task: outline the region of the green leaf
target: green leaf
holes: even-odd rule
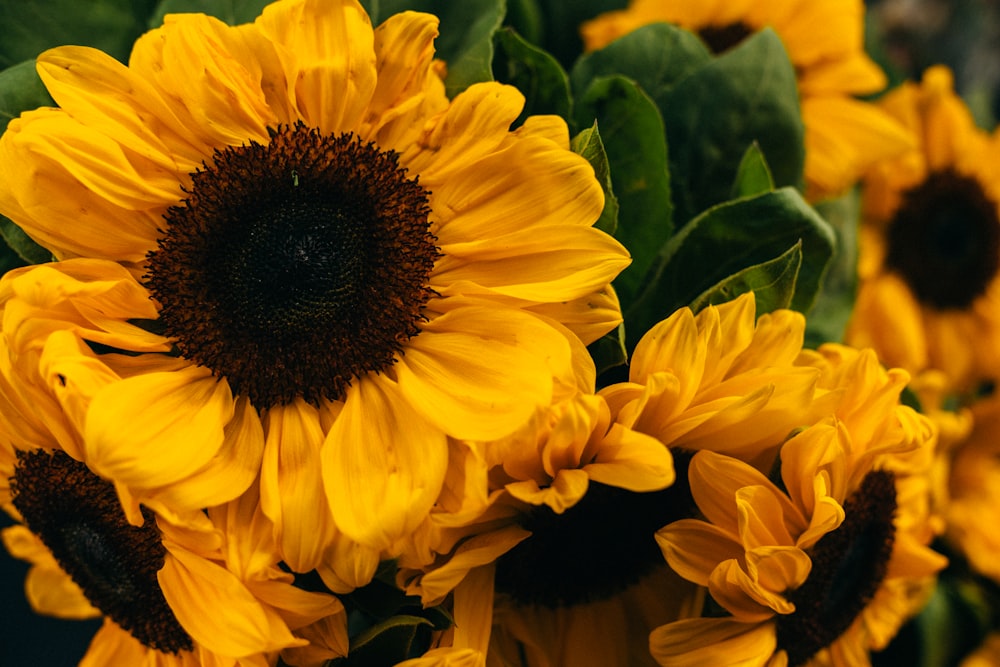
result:
[[[679,308],[693,302],[704,292],[747,268],[768,262],[801,240],[802,259],[790,307],[805,313],[812,303],[827,265],[834,251],[835,237],[832,228],[802,198],[796,190],[787,187],[753,197],[729,201],[709,209],[682,228],[663,248],[656,269],[638,300],[625,310],[625,321],[630,347],[650,327]]]
[[[776,186],[801,186],[804,159],[803,132],[794,69],[779,38],[771,29],[765,29],[678,82],[656,99],[662,112],[671,151],[670,162],[677,219],[683,221],[729,197],[732,178],[749,144],[757,141],[770,166]]]
[[[33,59],[10,67],[0,72],[0,133],[5,130],[9,121],[17,117],[23,112],[44,106],[54,106],[55,104],[38,75],[35,66]]]
[[[774,259],[749,267],[730,276],[710,288],[697,297],[689,306],[696,312],[709,305],[715,305],[729,301],[742,294],[753,291],[755,295],[757,315],[789,307],[794,296],[796,284],[802,261],[802,245],[800,241],[789,249]]]
[[[538,0],[507,0],[506,23],[527,41],[535,45],[540,44],[544,33],[544,16]]]
[[[525,106],[515,124],[519,126],[528,115],[553,114],[568,120],[570,116],[571,101],[568,77],[560,65],[551,55],[528,43],[519,35],[508,27],[497,32],[495,36],[496,52],[492,67],[497,80],[517,87],[526,97]]]
[[[352,640],[347,657],[334,660],[331,664],[337,667],[389,667],[420,653],[428,639],[429,632],[433,627],[433,623],[427,619],[418,616],[400,615],[390,618],[368,629]]]
[[[835,233],[837,241],[836,250],[813,307],[808,314],[805,338],[807,346],[814,348],[825,342],[842,342],[849,321],[853,313],[857,293],[858,227],[860,216],[860,193],[855,189],[835,199],[817,203],[815,208],[830,224]]]
[[[390,16],[403,11],[412,10],[434,14],[440,18],[440,35],[436,41],[436,56],[447,64],[446,91],[449,97],[453,97],[474,83],[493,80],[492,65],[494,54],[494,35],[501,27],[505,14],[505,0],[465,0],[450,2],[443,0],[380,0],[371,2],[370,12],[373,24],[377,25]]]
[[[542,36],[539,45],[554,56],[565,67],[569,67],[581,54],[583,46],[579,30],[582,23],[605,12],[625,8],[628,0],[537,0],[542,16]]]
[[[612,368],[624,365],[627,361],[627,354],[625,344],[625,334],[624,325],[620,324],[617,328],[592,343],[587,347],[595,363],[596,371],[598,376]]]
[[[587,159],[593,168],[597,179],[601,185],[605,198],[605,204],[600,217],[594,226],[609,234],[614,235],[616,231],[619,207],[617,197],[614,195],[608,158],[595,121],[595,125],[579,133],[571,141],[571,150]]]
[[[582,56],[574,65],[570,74],[571,85],[576,92],[585,91],[596,78],[619,74],[632,79],[655,102],[663,114],[670,113],[663,103],[670,89],[680,81],[712,61],[712,56],[701,40],[690,32],[665,23],[655,23],[636,29],[597,51]]]
[[[126,60],[137,37],[144,31],[156,0],[48,0],[44,1],[0,0],[0,22],[3,32],[0,42],[0,68],[6,68],[17,63],[34,58],[48,48],[64,45],[80,45],[96,47],[122,61]]]
[[[581,98],[577,100],[574,112],[578,126],[591,126],[596,120],[609,162],[613,190],[618,199],[619,211],[615,237],[627,247],[632,256],[632,264],[619,275],[614,284],[622,303],[627,304],[633,300],[645,283],[647,271],[654,265],[659,249],[672,233],[670,190],[670,177],[667,167],[667,146],[661,117],[652,100],[629,79],[618,75],[595,79]]]
[[[149,27],[154,28],[162,25],[164,16],[169,13],[202,13],[217,18],[230,25],[236,25],[253,22],[260,14],[265,6],[269,4],[274,0],[160,0],[149,20]]]
[[[737,175],[732,188],[731,198],[737,198],[756,195],[771,191],[775,189],[774,183],[771,171],[757,142],[755,140],[744,154],[737,170]]]
[[[35,264],[48,262],[54,260],[51,252],[33,241],[21,228],[4,216],[0,216],[0,235],[5,243],[17,256],[25,264]]]

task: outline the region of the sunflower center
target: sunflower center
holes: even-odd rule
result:
[[[888,227],[887,266],[900,274],[920,301],[926,305],[941,310],[968,308],[977,297],[983,295],[1000,267],[1000,225],[996,203],[989,198],[977,180],[958,174],[950,169],[932,173],[922,184],[904,193],[902,203]]]
[[[709,25],[700,29],[696,32],[713,54],[721,54],[737,46],[745,39],[757,32],[748,25],[742,22],[735,22],[723,25]]]
[[[845,519],[840,527],[821,538],[811,550],[812,569],[805,583],[787,595],[797,611],[777,618],[777,645],[787,652],[789,666],[805,664],[818,651],[834,642],[851,624],[872,599],[885,577],[894,542],[895,530],[893,519],[897,505],[894,474],[887,471],[872,471],[867,474],[858,490],[853,493],[844,504]]]
[[[160,319],[182,355],[227,378],[235,393],[248,395],[259,409],[290,402],[300,396],[313,403],[322,398],[341,398],[352,380],[369,372],[382,372],[393,364],[406,341],[418,333],[424,305],[433,294],[426,282],[439,253],[429,227],[428,193],[398,165],[398,155],[361,141],[354,134],[326,135],[300,124],[275,129],[267,146],[255,142],[215,152],[213,164],[195,173],[183,205],[172,207],[165,216],[166,229],[148,263],[147,286],[161,307]]]
[[[194,649],[192,640],[180,625],[166,601],[157,580],[157,572],[164,564],[165,550],[153,514],[143,507],[144,524],[139,528],[128,523],[112,484],[94,475],[85,465],[62,452],[37,449],[29,452],[19,451],[11,486],[14,505],[23,517],[25,525],[42,540],[63,569],[80,588],[92,605],[149,648],[168,653]]]
[[[496,589],[510,596],[519,604],[554,608],[604,600],[634,584],[664,561],[653,534],[662,526],[689,513],[694,506],[686,480],[690,453],[673,451],[677,474],[675,484],[659,492],[637,493],[591,481],[586,493],[578,503],[561,514],[557,514],[545,505],[536,508],[523,526],[533,534],[497,560]]]

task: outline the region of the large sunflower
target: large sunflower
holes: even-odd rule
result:
[[[21,274],[31,283],[68,282],[84,294],[112,280],[154,300],[155,306],[94,313],[68,291],[51,297],[46,307],[68,319],[88,317],[101,336],[87,341],[133,355],[130,375],[99,389],[88,406],[86,444],[94,466],[109,478],[135,474],[154,451],[162,486],[187,477],[219,453],[236,404],[246,399],[261,416],[265,440],[261,477],[261,507],[273,522],[284,559],[296,572],[315,568],[341,533],[371,549],[384,548],[419,524],[439,494],[448,466],[448,438],[490,440],[512,433],[552,397],[552,374],[570,362],[570,342],[547,318],[563,322],[587,343],[614,327],[621,317],[607,283],[630,261],[622,245],[592,227],[603,206],[602,192],[587,161],[569,151],[567,125],[555,117],[533,117],[511,132],[524,100],[515,89],[494,83],[476,84],[449,101],[432,58],[437,18],[413,12],[392,16],[375,30],[357,1],[284,0],[269,6],[254,24],[232,27],[202,15],[175,15],[137,41],[127,66],[92,48],[66,47],[44,52],[37,69],[59,108],[34,110],[11,122],[0,143],[0,210],[62,261]],[[173,354],[173,369],[142,361]],[[86,261],[87,275],[79,279],[73,261]]]
[[[875,93],[886,86],[886,76],[866,54],[863,46],[864,6],[862,0],[781,0],[763,3],[752,0],[708,0],[701,2],[665,2],[661,0],[631,0],[627,9],[610,12],[585,23],[581,30],[586,48],[594,50],[635,29],[654,22],[669,22],[697,33],[715,53],[723,52],[760,29],[771,27],[782,40],[796,71],[805,136],[805,174],[808,196],[814,200],[841,193],[856,182],[876,160],[898,154],[911,145],[911,140],[901,127],[879,109],[853,96]]]
[[[685,619],[657,628],[650,637],[651,650],[660,665],[721,664],[858,667],[870,663],[869,651],[884,648],[907,616],[915,611],[930,577],[944,565],[944,558],[927,548],[926,522],[912,520],[925,512],[923,468],[930,460],[932,442],[920,439],[890,438],[860,431],[833,417],[804,429],[782,445],[779,473],[772,479],[741,461],[706,450],[695,454],[689,468],[691,490],[704,519],[683,519],[658,530],[657,538],[668,564],[683,577],[706,588],[710,597],[704,617]]]
[[[0,504],[19,523],[3,530],[3,543],[13,556],[31,562],[24,588],[32,608],[39,613],[66,618],[104,618],[104,622],[81,662],[83,666],[156,664],[166,666],[197,665],[273,665],[279,652],[290,665],[320,665],[347,652],[346,614],[341,603],[332,595],[308,592],[293,586],[293,576],[281,569],[269,522],[261,513],[254,488],[240,499],[204,511],[190,510],[162,514],[135,503],[123,507],[119,490],[61,447],[13,446],[24,428],[4,429],[0,449]],[[35,420],[35,432],[64,421],[58,412],[19,413],[3,394],[0,405],[5,424]],[[70,336],[62,331],[53,338]]]
[[[856,345],[874,347],[887,364],[904,368],[915,375],[931,368],[946,373],[950,391],[969,392],[981,381],[995,378],[1000,368],[1000,172],[995,167],[1000,148],[996,140],[977,128],[965,104],[953,93],[951,71],[939,66],[927,69],[920,83],[906,83],[883,98],[881,106],[911,129],[919,141],[919,147],[899,158],[880,162],[863,181],[863,223],[861,231],[858,297],[846,340]]]

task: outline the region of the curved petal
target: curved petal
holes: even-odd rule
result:
[[[180,548],[170,549],[169,544],[163,567],[156,573],[159,583],[168,604],[182,626],[197,643],[222,656],[240,657],[302,644],[306,641],[295,638],[276,612],[263,606],[234,574],[217,564]]]
[[[288,99],[293,100],[301,118],[310,126],[319,128],[325,133],[340,133],[354,130],[360,122],[376,87],[376,61],[373,31],[369,17],[358,2],[350,0],[332,3],[321,0],[292,0],[267,6],[255,24],[263,34],[274,42],[288,82]]]
[[[747,623],[726,619],[699,618],[680,621],[656,628],[650,635],[650,649],[652,655],[662,667],[688,667],[692,665],[727,665],[742,667],[766,667],[778,647],[774,623]]]
[[[422,333],[410,340],[405,354],[394,367],[402,398],[425,419],[452,437],[475,440],[494,440],[509,434],[527,422],[537,408],[548,404],[552,397],[553,374],[569,374],[571,348],[564,335],[535,316],[517,310],[470,305],[454,308],[424,325]]]
[[[88,463],[98,474],[125,484],[134,489],[147,489],[164,486],[186,478],[205,467],[218,452],[225,440],[224,428],[233,417],[233,399],[227,383],[212,376],[205,368],[188,367],[174,372],[156,372],[129,378],[108,385],[93,398],[86,417],[84,440]]]
[[[353,383],[344,398],[344,406],[327,436],[320,454],[327,499],[337,527],[353,540],[374,548],[382,548],[411,532],[425,518],[441,489],[448,464],[446,435],[413,410],[397,385],[384,376],[366,376]]]
[[[333,523],[325,501],[320,453],[324,438],[317,410],[299,397],[292,404],[271,407],[267,414],[266,439],[262,464],[260,485],[261,505],[265,515],[273,522],[276,540],[283,558],[294,572],[305,572],[316,568],[322,560],[324,552],[333,538]]]

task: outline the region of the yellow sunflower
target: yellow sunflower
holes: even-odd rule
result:
[[[574,372],[558,376],[554,402],[539,412],[525,427],[505,438],[481,443],[453,443],[453,459],[467,461],[463,475],[451,478],[427,520],[398,554],[399,581],[408,593],[420,596],[425,605],[447,602],[454,591],[456,606],[463,587],[476,586],[476,596],[490,601],[469,609],[464,624],[480,628],[477,643],[444,637],[444,645],[421,660],[485,656],[486,664],[630,667],[650,662],[644,636],[655,626],[673,619],[693,587],[669,574],[651,536],[663,522],[650,511],[669,491],[675,477],[671,453],[656,440],[614,423],[605,400],[594,393],[595,373],[593,362],[582,345],[576,344]],[[672,596],[671,582],[679,584],[685,595]],[[590,632],[597,618],[603,619],[601,633]],[[463,626],[456,614],[456,632]]]
[[[974,570],[1000,583],[1000,567],[995,556],[1000,548],[1000,533],[996,519],[1000,519],[1000,400],[993,398],[973,404],[974,427],[970,436],[954,450],[949,480],[949,502],[947,508],[947,539],[962,553]]]
[[[946,373],[953,391],[966,392],[974,389],[977,382],[995,377],[1000,367],[1000,218],[1000,172],[995,168],[1000,144],[975,126],[969,110],[953,91],[951,71],[939,66],[927,69],[920,83],[906,83],[883,98],[880,105],[914,132],[919,142],[918,148],[896,159],[880,162],[863,181],[863,223],[861,231],[858,298],[846,339],[854,345],[874,347],[885,362],[917,374],[930,368]]]
[[[567,126],[556,117],[533,117],[511,132],[525,100],[515,89],[495,83],[477,84],[448,101],[433,58],[437,18],[412,11],[391,17],[375,29],[357,1],[282,0],[267,7],[254,24],[230,27],[203,15],[172,15],[136,42],[127,66],[96,50],[79,47],[54,48],[38,57],[38,72],[60,108],[36,110],[12,121],[0,142],[0,210],[62,261],[20,274],[30,284],[75,283],[46,304],[65,321],[88,319],[103,338],[87,338],[101,353],[130,355],[131,374],[99,388],[86,413],[88,459],[109,479],[155,467],[161,487],[195,474],[209,459],[242,457],[238,447],[222,456],[225,434],[244,400],[259,414],[264,433],[260,496],[286,562],[297,572],[320,566],[341,535],[368,550],[382,549],[419,525],[438,496],[448,469],[448,438],[487,440],[507,436],[550,401],[554,374],[570,361],[570,343],[551,317],[588,343],[617,325],[621,315],[608,283],[630,262],[624,247],[592,226],[604,206],[601,189],[586,161],[570,151]],[[95,313],[77,297],[109,283],[155,304]],[[87,262],[87,276],[76,276],[76,261]]]
[[[684,519],[663,527],[656,535],[668,563],[681,576],[708,589],[710,613],[659,627],[650,636],[651,651],[660,665],[720,664],[767,665],[828,665],[850,667],[870,664],[869,651],[883,648],[921,601],[929,580],[946,562],[928,547],[923,524],[910,521],[925,508],[907,506],[925,487],[920,465],[930,460],[932,430],[928,421],[921,434],[902,429],[912,437],[866,440],[871,435],[833,417],[802,430],[782,445],[778,481],[736,459],[709,451],[695,453],[689,468],[691,491],[704,519]],[[910,480],[916,480],[917,494],[910,489]]]
[[[703,2],[664,2],[660,0],[631,0],[627,9],[610,12],[584,24],[581,30],[586,49],[597,49],[635,29],[654,22],[669,22],[697,33],[714,52],[721,53],[762,28],[771,27],[782,40],[796,71],[805,136],[805,176],[808,196],[814,200],[842,193],[856,182],[875,161],[898,154],[912,145],[912,140],[900,125],[879,109],[854,97],[878,92],[886,86],[886,76],[866,54],[863,46],[864,6],[862,0],[780,0],[768,3],[749,0],[707,0]]]
[[[811,364],[800,364],[806,320],[800,313],[782,309],[755,319],[755,298],[752,292],[718,306],[711,306],[694,315],[688,307],[679,310],[644,334],[635,348],[630,364],[628,381],[604,387],[599,393],[607,400],[615,420],[628,428],[653,436],[672,449],[691,451],[706,449],[722,452],[753,463],[763,470],[768,470],[781,443],[798,427],[811,423],[834,411],[840,396],[818,385],[822,372]]]
[[[269,522],[261,515],[255,494],[209,510],[184,512],[169,518],[138,505],[125,512],[113,483],[97,476],[83,463],[59,448],[15,448],[5,441],[0,446],[0,472],[10,485],[0,489],[0,503],[20,523],[2,530],[3,543],[11,554],[32,564],[25,582],[26,595],[35,612],[66,618],[104,618],[104,622],[80,664],[86,666],[155,664],[164,666],[227,665],[273,665],[279,652],[289,665],[320,665],[347,652],[346,614],[340,601],[330,595],[304,591],[294,586],[292,575],[280,569]]]

